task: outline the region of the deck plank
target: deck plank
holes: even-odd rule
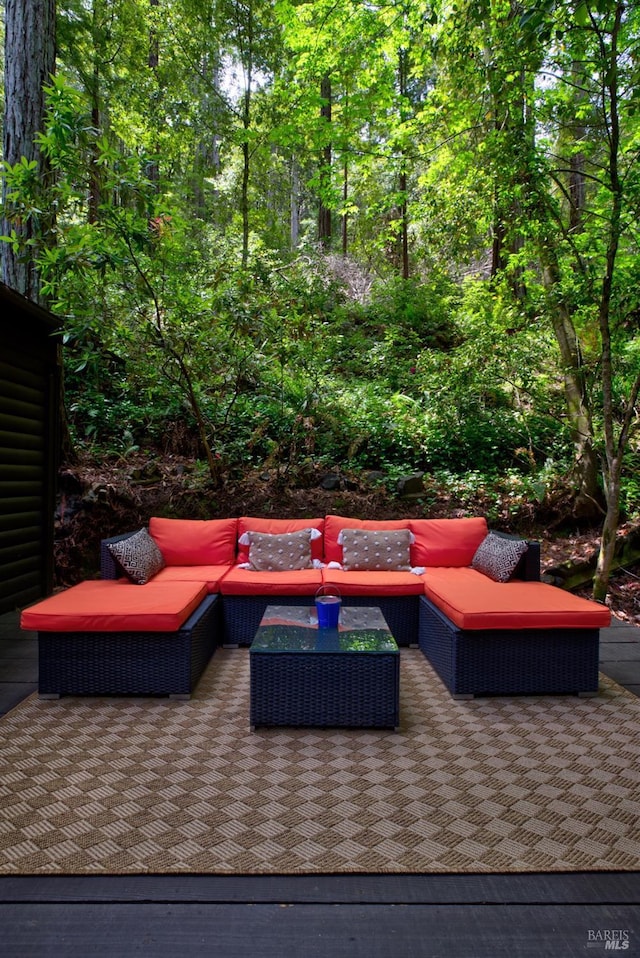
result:
[[[0,905],[0,926],[3,958],[22,958],[26,955],[57,958],[85,955],[108,958],[146,955],[161,958],[185,954],[191,957],[241,958],[252,955],[269,958],[436,958],[441,955],[456,958],[574,958],[591,948],[590,933],[618,930],[629,936],[629,954],[634,954],[640,933],[640,916],[635,905],[596,905],[565,907],[554,905],[377,905],[251,905],[145,904],[132,909],[129,905],[11,905],[10,914]],[[605,953],[603,945],[590,950],[591,954]]]
[[[78,876],[0,876],[0,902],[17,904],[76,903],[124,903],[155,902],[225,904],[243,903],[354,904],[556,904],[560,905],[613,904],[640,905],[640,873],[603,873],[584,874],[423,875],[206,876],[202,875]]]

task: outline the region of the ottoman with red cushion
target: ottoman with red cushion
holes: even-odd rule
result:
[[[487,695],[564,694],[595,695],[598,690],[599,654],[599,629],[610,625],[609,608],[539,581],[496,582],[471,568],[440,568],[428,570],[425,576],[425,596],[420,599],[419,646],[454,697],[459,698]]]
[[[62,695],[167,695],[178,698],[189,698],[217,645],[217,595],[209,595],[205,584],[190,582],[174,582],[169,589],[161,580],[141,586],[118,580],[88,580],[41,601],[21,612],[21,628],[39,633],[39,692],[42,697],[57,697]]]

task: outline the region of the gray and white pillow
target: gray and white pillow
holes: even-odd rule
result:
[[[339,541],[343,548],[343,568],[347,571],[411,571],[410,548],[413,538],[411,531],[407,529],[389,530],[346,529],[341,530]]]
[[[317,534],[317,530],[305,529],[294,532],[279,534],[262,533],[250,531],[242,536],[242,544],[249,544],[249,562],[246,567],[252,571],[294,571],[312,568],[311,549],[311,539]]]
[[[474,554],[471,564],[472,568],[486,575],[497,582],[508,582],[515,570],[521,558],[529,548],[526,540],[505,538],[489,532]]]
[[[118,564],[131,580],[136,584],[144,585],[158,572],[166,565],[159,547],[146,528],[143,528],[127,538],[115,543],[108,544],[108,549]]]

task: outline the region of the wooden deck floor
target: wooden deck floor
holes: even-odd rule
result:
[[[59,877],[0,877],[0,957],[5,958],[64,958],[150,956],[214,956],[218,958],[421,958],[535,958],[567,958],[587,954],[594,956],[614,951],[640,956],[640,872],[551,875],[216,877],[207,876]],[[37,689],[37,636],[19,633],[17,615],[0,616],[0,715]],[[601,670],[640,697],[640,629],[617,622],[601,634]]]

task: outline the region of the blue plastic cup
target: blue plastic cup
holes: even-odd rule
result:
[[[336,595],[318,595],[315,599],[319,628],[338,628],[341,604],[341,598]]]

